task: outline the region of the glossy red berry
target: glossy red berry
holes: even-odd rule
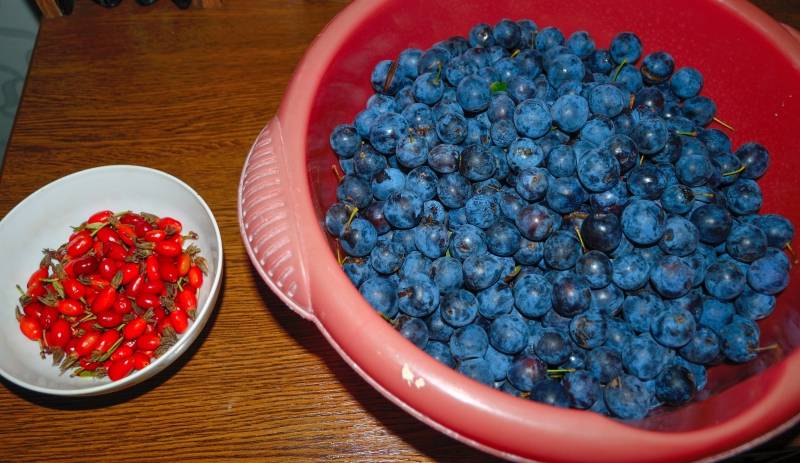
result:
[[[85,286],[76,279],[72,278],[67,278],[61,281],[61,282],[65,295],[70,298],[75,299],[79,299],[85,296]]]
[[[159,335],[154,333],[149,334],[144,334],[137,339],[137,349],[142,350],[148,351],[157,349],[161,343],[161,339]]]
[[[144,238],[145,241],[151,242],[155,243],[163,240],[167,236],[165,231],[160,229],[154,229],[145,233]]]
[[[100,291],[91,303],[91,311],[96,314],[100,314],[110,309],[117,297],[117,293],[114,287],[110,286],[107,286],[100,290]]]
[[[78,338],[73,337],[69,341],[66,346],[65,351],[68,355],[77,355],[76,352],[78,344]]]
[[[144,221],[144,219],[141,215],[131,212],[127,212],[122,215],[119,220],[121,224],[133,226],[137,223]]]
[[[105,330],[101,335],[99,340],[94,349],[95,350],[104,353],[106,352],[119,340],[120,336],[119,332],[115,330]]]
[[[144,309],[156,308],[157,307],[162,307],[159,296],[142,292],[137,296],[135,301],[137,305]]]
[[[150,224],[143,220],[138,222],[134,225],[134,230],[137,237],[143,238],[147,232],[153,229],[153,228]]]
[[[85,331],[84,335],[78,338],[78,343],[76,347],[75,353],[80,357],[90,354],[95,348],[100,341],[101,337],[101,333],[95,330]]]
[[[188,283],[194,288],[198,289],[202,286],[203,280],[203,274],[199,267],[195,266],[190,267],[187,277]]]
[[[122,275],[121,284],[125,285],[129,283],[135,279],[139,274],[139,265],[132,263],[123,263],[120,267],[118,271],[120,271]]]
[[[176,283],[179,277],[179,272],[178,268],[175,264],[171,259],[164,259],[159,262],[159,270],[161,279],[165,281],[171,283]]]
[[[25,336],[32,340],[37,341],[42,338],[42,328],[40,324],[37,320],[32,317],[26,315],[21,317],[19,321],[20,330]]]
[[[50,348],[64,348],[71,339],[71,328],[68,322],[64,318],[60,318],[51,325],[49,329],[45,331],[45,341]]]
[[[92,288],[98,291],[108,286],[109,286],[110,282],[98,274],[92,274],[87,277]]]
[[[156,253],[162,256],[171,257],[175,257],[179,256],[182,252],[181,245],[172,241],[164,240],[156,243],[155,248]]]
[[[116,230],[122,242],[129,246],[133,246],[135,244],[136,236],[135,232],[132,226],[125,224],[120,224],[116,226]]]
[[[188,327],[189,320],[188,316],[185,311],[179,310],[175,310],[170,313],[169,319],[174,330],[179,334],[185,332]]]
[[[135,297],[140,294],[145,283],[145,279],[144,275],[138,275],[135,279],[128,284],[125,289],[125,294],[131,297]]]
[[[118,294],[112,307],[113,311],[122,315],[129,313],[133,310],[133,305],[131,300],[126,296],[122,294]]]
[[[85,230],[75,234],[77,235],[68,242],[66,250],[69,257],[76,258],[82,256],[88,252],[92,248],[93,242],[92,237],[89,231]]]
[[[60,318],[60,313],[56,308],[48,306],[44,306],[41,311],[38,320],[43,328],[46,329],[50,328],[54,322]]]
[[[40,297],[46,295],[45,284],[40,280],[30,283],[27,288],[26,294],[32,297]]]
[[[164,241],[174,243],[177,247],[182,248],[183,244],[183,239],[182,235],[178,234],[174,234],[167,237]]]
[[[112,243],[121,244],[122,240],[118,233],[108,226],[106,226],[98,230],[95,236],[96,240],[106,243]]]
[[[154,308],[153,309],[153,320],[156,324],[157,323],[161,320],[167,317],[166,313],[163,307],[156,307]],[[152,326],[152,323],[151,325],[148,326]]]
[[[100,364],[96,362],[92,362],[90,359],[86,358],[82,358],[79,360],[79,364],[82,369],[88,371],[94,371]]]
[[[31,301],[23,307],[23,313],[33,318],[38,321],[41,317],[42,311],[45,306],[37,301]]]
[[[176,265],[178,273],[178,276],[185,276],[189,271],[191,267],[192,263],[191,256],[184,252],[178,257]]]
[[[122,314],[114,310],[108,310],[98,315],[96,320],[99,325],[104,328],[114,328],[118,326],[122,321]]]
[[[181,222],[171,217],[163,217],[157,221],[158,228],[165,230],[169,234],[180,234],[182,230],[182,226]]]
[[[165,284],[160,280],[153,281],[149,281],[145,283],[142,287],[141,292],[146,294],[159,295],[165,290]]]
[[[116,381],[121,379],[129,375],[133,371],[134,367],[134,363],[133,358],[129,356],[112,362],[108,368],[108,376],[112,381]]]
[[[141,352],[137,352],[133,354],[133,359],[134,369],[138,370],[142,370],[148,365],[149,365],[151,360],[149,356]]]
[[[57,304],[57,309],[64,315],[69,317],[73,317],[78,316],[82,314],[84,310],[83,306],[81,302],[73,299],[66,299],[60,300]]]
[[[91,255],[87,255],[70,261],[64,268],[67,273],[72,277],[76,277],[93,274],[97,270],[99,263],[97,258]]]
[[[158,259],[153,255],[151,255],[146,258],[145,265],[146,276],[149,281],[159,280],[160,276]]]
[[[111,242],[104,242],[103,245],[103,255],[116,261],[121,262],[125,260],[128,255],[128,253],[123,246],[117,243]]]
[[[111,361],[116,361],[124,358],[129,357],[133,354],[133,349],[125,344],[122,344],[112,353],[110,357],[109,357]]]
[[[147,323],[143,318],[135,318],[128,323],[123,329],[122,334],[126,340],[130,340],[135,339],[142,335],[146,329]]]
[[[98,270],[101,276],[105,279],[109,281],[113,279],[121,263],[110,258],[106,257],[100,261],[99,265]]]
[[[175,306],[185,311],[193,310],[197,308],[197,301],[194,289],[186,287],[176,295]]]
[[[88,224],[97,223],[102,223],[108,221],[108,219],[114,215],[113,211],[108,210],[104,210],[98,212],[91,215],[87,221]]]
[[[48,277],[48,267],[41,267],[31,274],[27,282],[26,288],[30,289],[32,285],[37,285],[41,286],[42,284],[40,280]]]
[[[167,316],[159,320],[156,325],[156,330],[159,334],[163,334],[164,330],[168,327],[173,327],[174,330],[174,328],[171,321],[171,316]]]

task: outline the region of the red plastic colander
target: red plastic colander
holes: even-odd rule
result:
[[[666,411],[636,423],[624,423],[588,412],[560,409],[512,397],[471,380],[437,362],[402,337],[365,302],[338,265],[333,246],[321,224],[326,208],[334,202],[337,180],[330,167],[337,161],[328,144],[329,133],[337,124],[351,121],[372,93],[368,76],[378,60],[394,58],[405,47],[425,48],[452,35],[465,35],[476,22],[494,23],[503,18],[531,18],[540,26],[557,26],[566,34],[586,29],[602,48],[620,31],[635,31],[642,39],[646,52],[664,49],[672,54],[678,66],[693,66],[705,73],[704,94],[716,100],[719,116],[736,128],[730,134],[735,146],[755,139],[771,151],[772,165],[761,183],[764,194],[763,212],[779,212],[800,225],[800,183],[796,176],[800,168],[800,41],[793,33],[747,2],[739,0],[674,0],[658,2],[623,0],[483,0],[461,1],[357,0],[340,13],[317,38],[295,72],[277,115],[259,135],[244,165],[239,192],[239,216],[243,239],[251,260],[267,284],[291,309],[314,323],[346,362],[378,391],[412,415],[448,435],[493,454],[515,460],[578,461],[598,462],[712,460],[749,448],[791,425],[800,417],[800,277],[795,273],[792,285],[780,295],[775,313],[761,325],[763,343],[780,346],[746,365],[713,367],[703,399],[673,411]]]

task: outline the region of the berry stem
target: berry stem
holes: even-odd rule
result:
[[[117,350],[124,340],[125,340],[123,336],[120,336],[108,349],[107,351],[98,355],[92,355],[91,361],[98,363],[101,363],[105,361],[110,358],[113,353]]]
[[[679,130],[675,132],[678,136],[679,135],[691,137],[695,137],[697,136],[697,132],[695,131],[681,131]]]
[[[331,168],[338,181],[341,182],[344,177],[343,175],[339,170],[339,169],[337,165],[333,164],[332,166],[331,164]]]
[[[786,243],[785,248],[787,252],[788,252],[792,259],[792,264],[796,264],[800,263],[798,259],[798,257],[790,243]]]
[[[737,169],[733,171],[727,172],[722,174],[722,176],[731,176],[736,175],[742,172],[747,168],[745,167],[747,166],[743,165]]]
[[[46,339],[43,337],[38,340],[38,341],[40,349],[40,358],[42,359],[46,359],[47,354],[50,352],[49,347],[46,342]]]
[[[520,54],[521,50],[520,49],[516,49],[511,55],[510,57],[513,58]]]
[[[65,358],[59,367],[60,371],[60,375],[69,369],[76,363],[79,361],[79,357],[75,354],[71,354]]]
[[[98,317],[93,313],[90,312],[87,314],[82,318],[75,322],[75,323],[72,328],[76,327],[82,323],[86,321],[94,320]]]
[[[615,71],[614,70],[614,75],[612,79],[612,83],[616,81],[623,68],[628,62],[627,58],[625,58],[617,67]]]
[[[337,245],[336,247],[336,251],[337,261],[341,267],[344,263],[344,259],[342,258],[340,245],[339,240],[336,240]]]
[[[520,265],[516,265],[513,269],[511,273],[510,273],[504,278],[504,282],[507,284],[511,283],[514,279],[520,272],[522,268]]]
[[[752,351],[750,352],[762,352],[771,350],[775,350],[779,349],[779,345],[776,343],[774,343],[769,345],[755,348],[750,350]]]
[[[387,93],[390,87],[396,72],[398,65],[398,60],[394,60],[390,66],[387,72],[387,76],[384,83],[383,89],[383,93]]]
[[[713,198],[715,197],[715,195],[711,193],[696,193],[695,195],[696,197]],[[709,201],[704,201],[700,200],[703,202],[707,202]]]
[[[587,250],[581,235],[580,230],[578,226],[575,226],[574,228],[583,252],[585,253],[586,251]]]
[[[438,86],[441,82],[441,76],[443,67],[441,61],[438,65],[437,73],[433,81],[434,85]]]
[[[99,226],[95,227],[90,227],[88,228],[93,228],[93,230],[90,235],[93,237],[102,229],[109,225],[110,223],[106,221],[102,222]],[[90,224],[93,225],[95,224]]]
[[[716,117],[713,117],[713,121],[714,121],[731,131],[735,131],[734,127],[722,120]]]
[[[353,209],[346,224],[346,227],[349,227],[359,211],[360,210],[356,207],[353,207]]]
[[[588,213],[577,211],[575,211],[561,217],[565,220],[568,220],[576,218],[581,219],[586,219],[589,215]]]

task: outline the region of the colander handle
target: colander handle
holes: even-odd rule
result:
[[[282,299],[290,309],[307,319],[315,319],[311,306],[308,276],[302,257],[302,233],[295,210],[297,194],[293,194],[292,178],[289,172],[288,157],[292,154],[285,151],[280,122],[276,116],[261,132],[252,147],[244,166],[239,188],[239,221],[244,244],[250,258],[258,272],[274,293]]]

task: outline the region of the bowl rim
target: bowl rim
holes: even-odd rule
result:
[[[180,357],[197,338],[202,331],[215,307],[220,288],[223,269],[223,249],[220,229],[214,215],[205,200],[187,183],[172,175],[154,168],[130,164],[117,164],[94,167],[74,172],[46,184],[24,198],[9,211],[0,221],[0,226],[13,219],[30,199],[45,194],[52,188],[75,180],[83,176],[118,171],[137,171],[161,177],[176,183],[188,192],[201,206],[210,220],[214,233],[214,241],[219,250],[218,256],[213,266],[217,270],[209,288],[209,297],[198,308],[196,318],[173,346],[142,370],[137,370],[122,379],[74,389],[62,389],[39,386],[20,379],[9,373],[0,365],[0,375],[17,386],[42,394],[73,397],[93,396],[120,391],[146,380],[160,372]]]
[[[385,4],[386,0],[356,0],[338,14],[320,33],[306,52],[291,80],[276,116],[277,135],[282,143],[288,143],[295,156],[287,156],[288,175],[293,181],[297,213],[304,219],[310,215],[316,219],[307,170],[307,148],[308,119],[320,80],[351,28]],[[598,416],[611,437],[625,436],[624,442],[634,442],[652,445],[665,455],[675,457],[687,454],[675,449],[675,439],[686,440],[685,447],[694,447],[694,455],[702,442],[706,441],[714,448],[710,455],[700,455],[707,461],[721,458],[733,449],[739,452],[754,445],[768,432],[760,428],[758,436],[742,440],[741,434],[746,432],[748,423],[761,422],[763,427],[767,412],[779,409],[773,399],[769,405],[762,400],[758,405],[722,422],[698,430],[663,432],[637,428],[614,420]],[[453,430],[446,423],[425,414],[392,391],[400,391],[396,383],[383,386],[349,355],[324,322],[312,314],[311,318],[326,338],[352,368],[385,397],[428,425],[458,440],[500,457],[521,461],[531,461],[523,457],[508,453]],[[800,70],[800,44],[785,27],[745,0],[707,0],[723,9],[733,12],[741,21],[755,25],[758,33],[764,35],[793,65],[796,70]],[[771,398],[781,394],[790,395],[789,378],[800,373],[800,348],[768,369],[777,379],[769,394]],[[314,265],[310,269],[310,273],[330,279],[340,284],[349,282],[331,253],[326,252],[321,255],[314,255]],[[309,227],[304,230],[303,246],[314,249],[329,248],[322,227]],[[490,396],[491,389],[473,381],[463,381],[472,384],[460,385],[460,400],[466,395]],[[395,333],[392,338],[405,358],[412,358],[411,351],[423,352]],[[425,365],[426,371],[434,371],[443,381],[459,374],[442,365]],[[345,290],[345,294],[325,304],[354,306],[348,297],[358,291]],[[552,407],[532,402],[525,407],[548,416]],[[260,266],[252,253],[242,225],[241,230],[245,245],[254,265]],[[493,391],[498,394],[489,399],[494,404],[500,403],[499,392]],[[599,424],[593,417],[585,417],[595,426]],[[373,314],[366,323],[373,323],[378,317]],[[791,414],[783,422],[794,420]],[[567,414],[581,411],[559,411]],[[244,220],[240,213],[240,224]],[[278,292],[282,299],[288,299]]]

